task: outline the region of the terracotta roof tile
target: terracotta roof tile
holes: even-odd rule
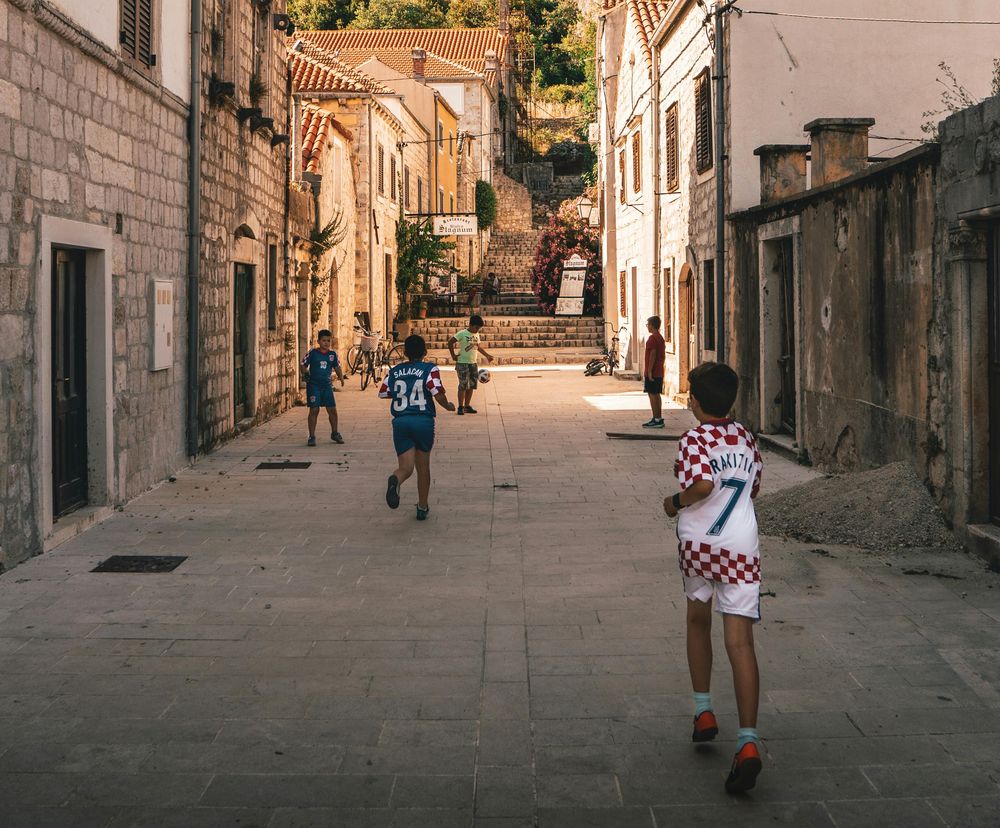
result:
[[[412,77],[413,71],[412,49],[380,49],[374,53],[370,50],[358,49],[342,49],[335,52],[337,57],[346,64],[355,68],[360,66],[370,59],[375,58],[404,77]],[[467,66],[451,61],[425,50],[426,54],[424,76],[431,78],[475,77],[477,73]]]
[[[382,94],[390,94],[388,90],[380,84],[332,55],[307,43],[303,43],[300,50],[293,46],[288,50],[289,64],[292,75],[293,88],[298,92],[348,92]]]
[[[386,50],[410,50],[415,47],[422,48],[440,58],[467,67],[477,74],[485,73],[486,51],[493,50],[501,61],[505,60],[508,47],[508,37],[494,27],[474,29],[352,30],[302,31],[296,32],[295,37],[305,39],[331,52],[354,52],[359,50],[375,56]]]
[[[628,0],[629,13],[638,27],[643,50],[647,60],[651,64],[652,60],[651,41],[652,35],[660,21],[674,2],[674,0]]]
[[[302,106],[301,132],[302,138],[302,169],[307,172],[315,173],[319,172],[322,154],[334,125],[334,117],[332,113],[312,103],[304,102]]]

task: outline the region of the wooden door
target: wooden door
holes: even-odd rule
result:
[[[54,518],[59,517],[86,504],[88,500],[87,394],[86,379],[86,294],[85,255],[82,251],[53,249],[52,297],[53,473]]]
[[[251,334],[252,314],[253,266],[237,263],[235,267],[234,282],[233,347],[234,411],[234,421],[237,422],[251,415],[249,404],[249,383],[251,360]]]
[[[796,361],[797,345],[795,335],[795,323],[793,251],[792,238],[788,237],[778,241],[776,263],[779,288],[780,330],[781,353],[779,359],[781,381],[780,400],[780,430],[794,437],[796,433]]]
[[[677,312],[678,316],[677,333],[678,368],[679,372],[679,391],[685,393],[689,390],[688,375],[691,369],[691,355],[695,349],[695,318],[693,272],[689,265],[685,264],[682,268],[678,280]]]
[[[989,399],[989,506],[991,523],[1000,524],[1000,224],[994,224],[989,234],[988,277],[989,346],[988,367]]]

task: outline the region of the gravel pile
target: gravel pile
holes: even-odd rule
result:
[[[900,462],[863,472],[819,479],[760,498],[755,503],[761,534],[790,537],[809,542],[839,544],[881,551],[892,549],[954,546],[955,541],[934,501],[920,479],[908,464]]]

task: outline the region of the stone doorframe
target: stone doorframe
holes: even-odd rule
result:
[[[794,339],[796,344],[795,365],[795,405],[796,417],[794,438],[801,454],[803,442],[802,368],[801,235],[799,215],[761,225],[757,230],[758,247],[759,333],[760,337],[759,370],[760,429],[762,433],[778,433],[781,428],[781,409],[772,402],[781,392],[781,372],[776,359],[781,348],[780,307],[780,291],[775,281],[776,247],[773,242],[792,238],[793,274]]]
[[[989,525],[989,448],[990,422],[988,377],[989,321],[988,301],[987,224],[982,222],[961,221],[948,227],[948,246],[946,255],[947,283],[951,308],[952,348],[951,357],[953,406],[949,436],[952,461],[953,519],[957,529],[967,524],[971,535],[997,535],[997,529]],[[1000,221],[999,212],[994,220]]]
[[[262,275],[266,276],[264,256],[264,242],[259,240],[263,235],[258,224],[251,215],[237,230],[232,239],[232,252],[228,264],[227,284],[228,300],[228,357],[229,417],[234,430],[241,425],[236,421],[233,408],[235,396],[235,376],[233,364],[233,332],[235,328],[235,264],[250,265],[253,269],[251,292],[249,339],[250,361],[246,368],[247,376],[247,410],[249,414],[244,420],[253,420],[256,416],[258,402],[259,340],[261,304],[260,295]]]
[[[35,407],[37,524],[43,545],[52,538],[54,529],[52,387],[52,286],[53,246],[74,248],[85,252],[87,380],[88,506],[110,506],[116,501],[120,489],[115,473],[113,419],[112,231],[109,227],[43,215],[40,220],[40,243],[36,258],[34,342],[35,384],[34,391]],[[76,513],[72,513],[63,520],[72,522]]]

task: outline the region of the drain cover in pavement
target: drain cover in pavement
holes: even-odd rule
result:
[[[115,555],[101,562],[92,572],[135,573],[149,573],[170,572],[177,568],[182,562],[186,560],[188,556],[143,556]]]
[[[607,432],[606,436],[611,439],[649,441],[675,441],[679,440],[681,435],[641,433],[621,433]]]
[[[311,462],[305,461],[282,461],[280,462],[262,462],[255,467],[255,470],[281,470],[304,469],[311,467]]]

